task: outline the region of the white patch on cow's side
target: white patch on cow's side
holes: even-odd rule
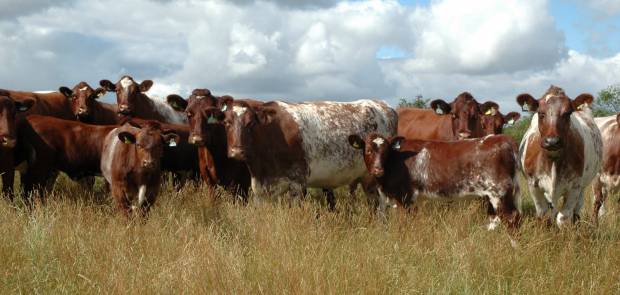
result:
[[[379,147],[384,144],[385,140],[383,138],[379,137],[377,139],[376,137],[373,141],[373,143],[374,143]]]
[[[133,84],[133,80],[127,77],[124,77],[120,82],[122,89],[123,87],[126,91],[126,88]]]
[[[56,91],[46,90],[48,91],[33,91],[33,93],[38,94],[48,94],[58,92]]]
[[[145,203],[147,201],[146,198],[146,186],[145,184],[141,184],[139,187],[138,194],[138,206],[142,207]]]
[[[154,110],[158,113],[165,118],[165,123],[180,124],[187,124],[188,122],[187,116],[185,112],[176,110],[169,104],[158,97],[154,97],[149,99]]]
[[[88,86],[85,86],[81,88],[80,87],[79,91],[86,91],[88,88]]]
[[[232,108],[233,113],[238,117],[242,116],[247,110],[247,108],[245,107],[237,106],[233,106],[233,110]]]
[[[116,149],[117,144],[121,141],[118,139],[118,135],[120,132],[119,128],[115,128],[105,137],[104,142],[104,148],[102,152],[101,163],[100,167],[102,174],[108,183],[112,184],[112,166],[114,158],[114,154]]]
[[[384,102],[371,100],[359,100],[351,102],[333,102],[329,101],[302,103],[295,103],[277,102],[281,110],[291,115],[299,127],[303,150],[308,169],[305,174],[308,187],[334,188],[348,184],[367,174],[362,154],[356,149],[349,145],[347,139],[350,134],[358,134],[363,138],[373,131],[385,136],[392,136],[396,134],[397,113]]]

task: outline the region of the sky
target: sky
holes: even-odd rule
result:
[[[217,95],[228,94],[238,98],[277,99],[290,101],[323,100],[347,101],[364,98],[382,99],[395,106],[400,98],[412,98],[420,94],[426,98],[451,100],[463,91],[469,91],[481,102],[494,99],[505,112],[519,109],[514,100],[517,94],[527,92],[538,98],[551,84],[563,87],[571,98],[585,92],[594,94],[609,85],[620,83],[620,0],[469,0],[370,0],[346,1],[326,0],[268,1],[246,0],[218,1],[176,0],[0,0],[0,63],[0,88],[38,91],[55,90],[62,86],[72,87],[82,80],[96,87],[101,79],[116,81],[127,73],[139,81],[150,78],[155,83],[149,95],[160,96],[176,93],[186,97],[193,88],[207,88]],[[110,101],[115,98],[109,93],[104,100]]]

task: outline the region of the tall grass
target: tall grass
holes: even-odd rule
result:
[[[167,184],[147,221],[128,222],[115,211],[106,194],[99,189],[89,192],[65,179],[61,179],[46,203],[28,211],[17,202],[0,201],[0,293],[313,293],[506,293],[531,294],[620,293],[620,231],[617,205],[608,204],[608,214],[598,228],[591,226],[586,216],[579,225],[567,230],[546,227],[534,218],[529,197],[524,196],[526,218],[520,232],[518,249],[512,248],[504,228],[489,233],[484,227],[486,219],[482,203],[474,201],[452,202],[421,202],[414,216],[393,209],[385,220],[372,216],[363,197],[350,199],[344,191],[337,191],[338,211],[330,214],[320,197],[311,197],[297,205],[268,198],[245,205],[234,202],[225,195],[219,202],[205,199],[206,189],[189,184],[177,193]]]

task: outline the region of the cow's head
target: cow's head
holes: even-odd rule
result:
[[[228,147],[228,157],[243,161],[247,160],[251,155],[253,148],[253,129],[260,125],[270,124],[273,120],[277,111],[273,108],[269,106],[250,106],[247,102],[241,101],[236,101],[230,97],[226,97],[221,99],[218,103],[219,109],[223,114],[223,120],[226,132]],[[218,117],[217,112],[213,112],[213,116]]]
[[[223,115],[216,106],[218,98],[214,97],[208,89],[194,89],[190,97],[186,100],[179,96],[174,94],[167,97],[168,104],[178,111],[185,111],[187,116],[190,129],[189,140],[190,143],[201,146],[206,144],[209,136],[207,128],[209,124],[221,123],[221,121],[217,120],[213,117],[214,109],[221,119]]]
[[[501,134],[503,131],[504,126],[511,126],[520,118],[520,114],[516,112],[511,112],[505,115],[502,114],[499,110],[499,106],[494,102],[486,102],[480,106],[481,111],[482,115],[481,114],[480,120],[484,135]]]
[[[153,83],[151,80],[145,80],[139,84],[130,76],[124,76],[115,84],[108,80],[101,80],[100,85],[107,91],[116,92],[118,108],[118,113],[126,116],[133,115],[137,105],[141,104],[143,99],[143,93],[147,91],[152,87]]]
[[[581,94],[576,99],[572,100],[566,95],[563,89],[552,85],[542,97],[537,100],[528,94],[521,94],[517,96],[517,103],[525,110],[537,113],[537,117],[532,120],[538,120],[538,127],[541,138],[541,147],[550,152],[555,152],[560,150],[564,147],[567,134],[570,129],[571,115],[574,111],[579,111],[584,107],[586,107],[592,103],[594,99],[591,94]]]
[[[404,138],[399,136],[389,139],[376,133],[371,133],[363,139],[360,135],[354,134],[349,136],[348,140],[351,146],[357,149],[361,149],[363,151],[364,161],[368,171],[373,176],[379,178],[383,177],[385,173],[385,163],[391,150],[399,151],[401,142]]]
[[[474,134],[478,131],[479,125],[479,121],[480,111],[479,104],[470,93],[464,92],[459,95],[450,103],[448,103],[441,99],[438,99],[431,102],[431,107],[438,115],[450,115],[452,118],[452,126],[456,136],[460,139],[468,138],[471,136],[479,136],[479,134]]]
[[[141,169],[148,170],[154,170],[159,169],[164,147],[166,145],[173,147],[178,143],[180,138],[174,131],[168,130],[163,130],[160,124],[156,121],[148,121],[141,124],[130,122],[122,126],[122,130],[118,135],[119,140],[124,143],[134,145],[136,150],[135,154],[136,158],[133,163]]]
[[[16,125],[16,114],[20,112],[24,112],[31,108],[35,104],[35,99],[31,98],[28,98],[17,100],[12,99],[9,94],[3,91],[0,91],[0,148],[14,148],[16,144],[16,131],[15,133]]]
[[[106,91],[102,88],[93,89],[85,82],[79,82],[73,89],[63,86],[59,88],[59,92],[65,96],[66,98],[70,100],[73,113],[79,121],[91,123],[94,109],[94,105],[98,102],[96,100],[105,95]]]

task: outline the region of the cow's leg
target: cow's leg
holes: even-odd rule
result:
[[[494,230],[499,226],[501,221],[499,216],[498,215],[498,211],[500,210],[500,206],[502,202],[502,201],[499,197],[492,195],[490,195],[486,197],[488,202],[487,207],[487,212],[489,220],[489,224],[487,225],[487,229],[490,230]]]
[[[3,184],[2,191],[3,193],[5,198],[7,198],[11,201],[12,201],[14,196],[13,194],[14,176],[14,172],[12,168],[2,172],[2,186]]]
[[[77,181],[80,186],[82,190],[87,191],[92,191],[95,183],[95,177],[91,176],[87,176],[89,177],[84,177],[77,180]]]
[[[335,211],[336,202],[335,201],[335,197],[333,189],[323,189],[323,193],[326,197],[328,206],[330,211]]]
[[[580,189],[573,189],[566,192],[564,203],[562,207],[557,214],[556,221],[557,225],[561,228],[565,223],[569,221],[573,221],[573,217],[575,213],[578,213],[579,206],[583,204],[583,195]]]
[[[542,189],[530,186],[529,191],[530,189],[530,194],[534,202],[535,207],[536,211],[536,216],[540,219],[544,219],[547,213],[550,208],[549,203],[547,199],[543,190]]]
[[[116,203],[117,207],[124,216],[129,219],[132,211],[130,202],[126,195],[124,190],[118,185],[111,185],[111,191],[112,197]]]
[[[599,176],[597,175],[592,183],[593,196],[594,201],[593,205],[592,218],[594,224],[598,225],[599,218],[605,213],[604,207],[604,203],[607,195],[603,193],[603,185],[601,181]]]

